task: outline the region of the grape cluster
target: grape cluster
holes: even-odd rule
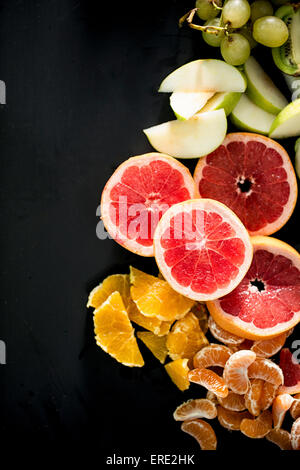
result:
[[[274,10],[271,2],[267,0],[255,0],[251,4],[246,0],[203,0],[196,0],[195,8],[182,18],[180,22],[187,21],[190,27],[202,31],[202,35],[205,42],[213,47],[220,47],[220,51],[223,58],[227,63],[237,66],[245,63],[250,55],[251,49],[259,43],[271,48],[275,47],[279,47],[287,41],[289,34],[288,28],[284,21],[273,15]],[[195,15],[205,23],[201,25],[192,23]],[[272,0],[274,4],[279,5],[287,2],[282,0]]]

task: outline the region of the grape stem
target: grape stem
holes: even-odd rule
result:
[[[225,25],[224,27],[219,26],[207,25],[205,26],[192,23],[193,19],[198,8],[194,8],[181,17],[179,21],[179,26],[181,27],[185,21],[186,22],[187,22],[189,27],[193,29],[199,30],[205,32],[213,34],[217,34],[221,31],[227,32],[228,26],[229,25]]]

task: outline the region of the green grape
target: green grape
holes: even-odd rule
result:
[[[229,0],[223,5],[222,15],[222,19],[224,24],[229,23],[231,28],[239,28],[246,24],[250,17],[251,10],[249,4],[247,0]]]
[[[219,11],[218,9],[214,7],[213,2],[213,0],[196,0],[195,7],[198,8],[197,13],[198,17],[203,20],[207,20],[215,17],[218,15]],[[215,4],[219,6],[220,8],[222,5],[222,0],[215,0]]]
[[[273,15],[273,7],[271,3],[267,0],[255,0],[251,5],[251,21],[254,23],[258,18],[266,16],[270,16]]]
[[[235,31],[241,34],[249,41],[250,47],[252,49],[257,46],[258,43],[255,41],[253,37],[250,29],[246,26],[245,26]]]
[[[228,36],[226,36],[222,39],[220,48],[221,52],[223,58],[228,64],[238,66],[236,65],[241,65],[245,63],[250,55],[250,45],[248,40],[242,35],[238,33],[233,33]]]
[[[277,17],[273,16],[266,16],[255,20],[253,27],[253,36],[256,41],[268,47],[279,47],[283,45],[287,41],[289,34],[288,29],[284,21]]]
[[[202,32],[202,36],[204,41],[209,45],[213,47],[220,47],[221,40],[222,40],[224,36],[224,32],[220,30],[217,34],[210,32]],[[205,26],[215,26],[220,27],[221,22],[220,18],[209,19],[205,24]]]

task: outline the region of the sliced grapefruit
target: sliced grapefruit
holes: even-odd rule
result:
[[[107,231],[116,241],[129,250],[143,256],[153,256],[153,233],[162,214],[173,204],[199,196],[192,177],[188,169],[174,158],[158,153],[149,153],[130,158],[120,165],[107,182],[102,194],[101,203],[101,217]]]
[[[208,199],[194,199],[174,205],[162,216],[154,235],[154,248],[156,261],[161,272],[173,289],[189,298],[200,301],[215,299],[232,291],[241,281],[245,275],[251,263],[252,255],[252,247],[249,235],[241,222],[233,212],[221,203]]]
[[[222,145],[218,147],[215,151],[200,159],[195,169],[194,178],[200,193],[201,197],[215,199],[225,204],[235,212],[244,224],[251,235],[269,235],[280,229],[287,221],[293,212],[297,198],[297,183],[295,173],[289,157],[284,148],[272,139],[253,133],[232,133],[227,135]]]
[[[251,267],[242,281],[237,288],[227,295],[215,301],[207,302],[208,309],[216,322],[223,328],[234,334],[250,339],[263,339],[272,338],[281,334],[296,325],[300,320],[300,255],[295,249],[283,242],[271,237],[258,236],[252,238],[254,253]]]
[[[298,357],[297,350],[294,356],[291,351],[287,348],[283,348],[280,353],[280,359],[279,364],[283,372],[284,379],[284,383],[279,389],[278,394],[284,394],[286,393],[291,394],[296,394],[300,392],[300,366]]]

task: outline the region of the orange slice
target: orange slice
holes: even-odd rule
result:
[[[271,442],[275,444],[282,450],[292,450],[291,439],[290,433],[288,431],[281,429],[273,429],[266,435],[266,439]]]
[[[172,322],[162,321],[155,317],[148,317],[142,314],[134,303],[135,302],[131,301],[128,308],[128,315],[131,321],[148,330],[152,332],[158,336],[165,336],[169,332]]]
[[[189,359],[193,357],[195,353],[209,343],[201,329],[197,318],[191,311],[183,318],[176,321],[167,337],[166,343],[169,355],[174,360],[181,358],[187,358]]]
[[[125,308],[129,308],[128,307],[130,300],[130,291],[129,276],[126,274],[115,274],[107,277],[101,284],[97,286],[90,292],[88,300],[87,307],[92,307],[96,309],[114,292],[118,291],[122,298]]]
[[[255,341],[251,348],[251,350],[255,352],[257,356],[258,357],[262,357],[267,358],[271,357],[281,350],[286,340],[286,333],[282,333],[282,334],[273,338],[265,340]]]
[[[207,399],[204,399],[191,399],[177,407],[173,415],[176,421],[184,421],[199,418],[214,419],[217,415],[217,409],[214,403]]]
[[[185,432],[195,438],[199,444],[202,450],[216,450],[217,446],[217,439],[214,431],[210,424],[200,419],[195,419],[183,422],[181,426],[181,430]]]
[[[240,411],[244,411],[246,408],[244,396],[235,393],[231,391],[230,390],[226,398],[217,397],[217,399],[220,405],[227,410],[239,412]]]
[[[256,378],[264,380],[271,383],[277,387],[283,384],[283,374],[281,368],[271,360],[264,358],[258,358],[248,367],[248,374],[249,378]]]
[[[291,439],[292,449],[295,450],[300,450],[300,418],[297,418],[294,422],[291,429]]]
[[[255,360],[256,356],[254,352],[247,350],[238,351],[231,355],[225,365],[224,372],[224,378],[227,385],[232,391],[238,394],[245,394],[247,391],[249,386],[248,373],[248,368]]]
[[[196,353],[194,357],[193,362],[195,368],[208,368],[214,366],[224,367],[226,362],[229,358],[231,356],[231,352],[229,348],[223,345],[217,344],[211,344],[208,346],[206,346]]]
[[[240,412],[229,410],[220,406],[218,408],[218,420],[222,427],[223,427],[231,431],[236,430],[240,430],[240,426],[243,419],[250,418],[251,415],[246,411]]]
[[[164,367],[171,379],[180,390],[183,391],[189,388],[190,384],[188,377],[189,370],[188,363],[188,359],[178,359],[176,360],[171,362],[165,365]]]
[[[192,382],[201,385],[212,392],[216,395],[222,397],[226,397],[228,394],[228,388],[222,378],[214,372],[208,369],[202,368],[197,368],[190,371],[188,375],[188,379]]]
[[[145,332],[139,331],[138,333],[137,331],[137,336],[148,348],[159,361],[160,361],[163,365],[165,361],[168,353],[166,345],[166,337],[159,337],[155,335],[151,332]]]
[[[294,401],[291,395],[287,394],[281,394],[276,397],[273,403],[272,408],[272,414],[273,418],[274,428],[281,428],[286,412],[290,409],[293,402]]]
[[[240,427],[241,432],[247,436],[247,437],[256,439],[265,437],[272,429],[272,415],[270,411],[266,410],[256,418],[252,419],[246,418],[242,420]]]
[[[144,362],[138,347],[132,326],[127,314],[123,301],[119,292],[113,292],[104,303],[94,311],[94,326],[96,343],[106,352],[123,364],[130,367],[136,366],[140,367],[144,365]]]

